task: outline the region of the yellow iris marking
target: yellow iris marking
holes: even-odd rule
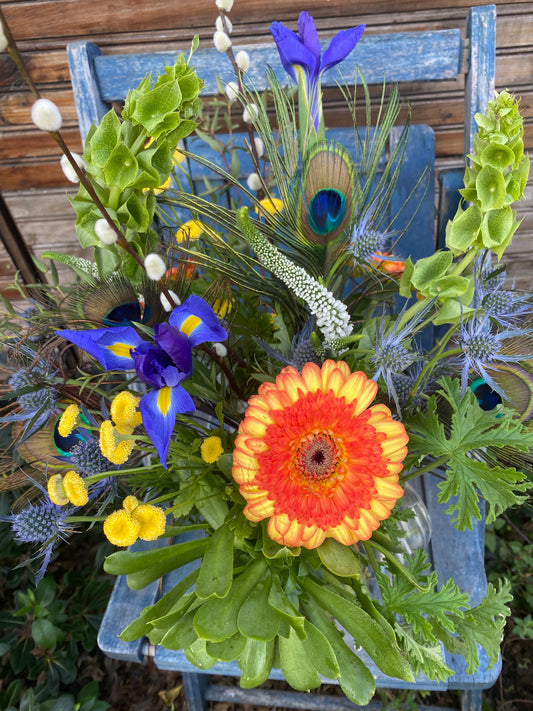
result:
[[[158,394],[157,403],[158,408],[164,417],[165,417],[170,406],[171,398],[170,396],[171,392],[171,388],[168,386],[164,386],[166,387],[161,388]]]
[[[192,331],[201,323],[201,319],[199,317],[194,315],[189,315],[184,321],[180,328],[181,331],[188,337],[189,337]]]
[[[127,343],[117,343],[111,344],[106,346],[108,350],[110,350],[115,356],[120,357],[127,358],[131,358],[130,352],[132,348],[132,345]]]

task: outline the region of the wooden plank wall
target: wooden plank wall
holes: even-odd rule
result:
[[[120,3],[102,0],[8,0],[0,3],[33,77],[43,94],[55,101],[63,113],[65,139],[74,151],[81,147],[65,49],[67,42],[77,39],[88,39],[98,44],[105,53],[188,49],[192,35],[197,32],[206,46],[212,42],[213,26],[217,14],[214,0],[124,0]],[[60,170],[58,149],[49,136],[34,129],[29,117],[32,99],[9,57],[4,53],[0,58],[0,189],[21,231],[36,255],[48,248],[80,254],[73,228],[74,219],[65,195],[74,193]],[[270,39],[268,25],[277,18],[294,29],[300,11],[305,8],[314,16],[320,33],[330,35],[339,29],[362,23],[367,23],[367,34],[391,31],[437,29],[464,26],[469,6],[484,3],[465,0],[353,0],[235,0],[231,14],[234,44]],[[526,123],[526,147],[533,150],[533,2],[510,2],[498,1],[496,80],[497,90],[506,88],[520,96]],[[401,87],[403,97],[410,102],[414,121],[432,125],[436,134],[437,168],[461,165],[463,113],[462,85],[445,83]],[[531,288],[530,274],[533,265],[533,179],[520,211],[524,220],[509,252],[509,272],[521,288]],[[6,253],[0,249],[0,290],[4,291],[15,271]]]

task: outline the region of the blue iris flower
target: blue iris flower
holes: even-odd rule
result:
[[[298,35],[285,27],[281,22],[273,22],[269,28],[274,38],[283,67],[292,78],[303,88],[312,124],[316,133],[318,134],[322,116],[322,105],[320,83],[322,73],[343,61],[355,47],[365,28],[365,24],[356,27],[338,32],[332,39],[328,47],[322,55],[317,31],[312,17],[305,11],[300,14],[298,21]]]
[[[206,341],[218,342],[226,339],[227,335],[212,308],[200,297],[191,294],[186,301],[171,312],[168,323],[156,324],[154,328],[154,342],[145,341],[133,327],[121,326],[81,331],[61,330],[56,333],[93,356],[106,370],[135,370],[137,375],[150,389],[141,399],[139,404],[144,426],[158,453],[162,464],[166,467],[167,454],[177,414],[195,411],[194,401],[181,383],[192,375],[192,348]]]

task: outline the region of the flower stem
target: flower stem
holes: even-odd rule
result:
[[[400,478],[400,483],[402,484],[424,474],[440,467],[447,462],[451,458],[447,455],[444,455],[439,458],[416,470]]]

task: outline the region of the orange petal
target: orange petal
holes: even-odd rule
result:
[[[322,388],[322,381],[320,368],[314,363],[308,362],[303,366],[302,373],[302,378],[303,378],[308,392],[316,392]]]

